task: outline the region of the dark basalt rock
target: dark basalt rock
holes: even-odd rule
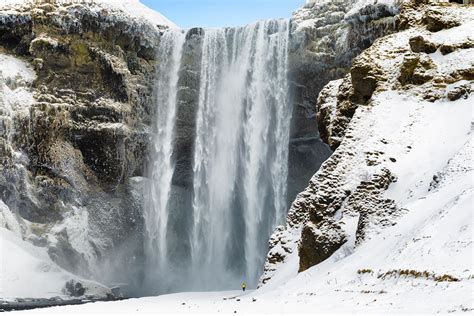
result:
[[[202,41],[202,29],[194,29],[189,31],[186,36],[187,40],[184,45],[183,49],[182,64],[179,75],[177,101],[177,114],[176,127],[175,146],[172,159],[176,161],[175,171],[172,179],[173,184],[183,186],[189,188],[192,186],[193,177],[192,162],[194,150],[194,141],[196,133],[195,121],[199,96],[200,69],[201,67],[200,60]]]
[[[32,20],[31,15],[27,13],[23,13],[16,15],[11,15],[7,13],[0,12],[0,41],[2,45],[15,52],[15,54],[22,55],[28,55],[29,43],[33,36],[32,31],[33,24]]]
[[[85,289],[80,282],[76,282],[73,280],[71,280],[67,282],[64,289],[66,294],[73,297],[80,297],[84,295],[85,293]]]

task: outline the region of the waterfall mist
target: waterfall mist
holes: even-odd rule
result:
[[[269,236],[276,225],[283,222],[287,207],[288,152],[292,109],[289,102],[287,73],[288,59],[289,21],[262,21],[245,27],[203,30],[199,35],[199,41],[191,41],[193,29],[186,35],[177,31],[168,31],[162,36],[158,56],[159,61],[156,100],[157,111],[152,161],[150,168],[151,185],[146,203],[145,218],[147,232],[145,249],[146,253],[146,291],[151,294],[181,291],[235,289],[244,281],[254,288],[263,269]],[[192,54],[186,50],[199,51]]]

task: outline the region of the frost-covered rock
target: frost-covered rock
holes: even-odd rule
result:
[[[104,10],[113,19],[125,21],[132,21],[140,23],[148,23],[159,29],[164,28],[176,28],[177,26],[167,18],[155,11],[140,3],[140,0],[52,0],[0,0],[0,10],[16,10],[21,7],[26,8],[33,8],[33,11],[45,9],[50,10],[55,6],[72,7],[79,5],[86,5],[94,11],[99,11]]]
[[[82,278],[92,278],[108,284],[126,283],[132,291],[141,282],[140,261],[143,251],[142,193],[132,182],[132,178],[143,175],[146,163],[151,120],[154,114],[153,97],[153,85],[157,60],[155,52],[162,31],[174,25],[156,13],[150,23],[149,14],[138,1],[6,1],[0,2],[0,130],[0,197],[11,212],[2,212],[0,219],[1,226],[20,232],[22,237],[37,246],[44,247],[56,264]],[[18,219],[18,226],[12,226],[12,219]],[[130,273],[116,273],[125,269]]]
[[[395,27],[395,16],[397,12],[397,6],[396,2],[388,4],[384,1],[375,6],[369,5],[357,4],[359,9],[353,10],[356,1],[351,0],[311,1],[293,14],[289,58],[289,71],[293,101],[293,109],[290,152],[289,161],[289,195],[290,201],[305,188],[312,174],[318,169],[320,165],[330,154],[330,150],[320,139],[316,122],[316,111],[314,105],[322,88],[330,81],[340,78],[347,73],[351,65],[353,58],[366,48],[377,38],[393,31]]]

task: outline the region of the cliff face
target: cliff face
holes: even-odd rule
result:
[[[291,199],[307,185],[309,175],[316,170],[331,155],[331,143],[326,140],[326,121],[317,119],[316,104],[321,91],[328,82],[342,77],[349,72],[353,59],[374,42],[378,37],[395,31],[398,8],[395,2],[380,4],[371,4],[359,7],[359,2],[350,0],[339,0],[337,1],[311,1],[303,8],[295,12],[292,21],[292,46],[290,50],[290,75],[294,102],[292,127],[292,139],[289,162],[290,170],[289,179],[290,187],[289,198]],[[270,242],[270,251],[264,273],[260,281],[264,283],[272,277],[277,264],[285,260],[286,254],[292,252],[299,239],[300,223],[304,221],[306,213],[290,211],[287,228],[278,227]],[[301,194],[296,197],[297,201],[301,199]],[[330,249],[325,252],[329,253],[336,249]],[[329,184],[326,190],[332,190]],[[345,241],[341,239],[338,243]]]
[[[4,92],[0,97],[2,108],[1,118],[0,158],[2,162],[0,177],[0,197],[16,216],[24,238],[36,245],[46,247],[51,258],[62,267],[72,272],[106,282],[127,283],[133,288],[140,280],[143,237],[142,199],[140,187],[146,164],[150,125],[154,114],[153,97],[156,58],[155,48],[159,38],[159,27],[126,15],[99,3],[87,5],[75,4],[49,4],[35,5],[27,3],[0,12],[0,85]],[[126,267],[128,274],[116,273]],[[23,70],[19,73],[11,72],[18,68]]]
[[[310,179],[311,175],[315,173],[323,162],[330,156],[331,152],[326,143],[322,142],[318,130],[318,124],[325,124],[316,120],[316,110],[314,106],[321,90],[328,82],[342,77],[349,71],[354,57],[359,55],[361,51],[371,45],[374,40],[382,35],[392,32],[395,27],[395,16],[398,11],[396,4],[371,4],[358,9],[358,2],[354,0],[338,0],[334,1],[311,1],[293,14],[289,58],[289,76],[291,83],[291,90],[293,105],[293,111],[291,127],[291,140],[289,162],[289,187],[288,198],[290,204],[299,192],[303,191]]]
[[[411,203],[418,199],[433,199],[430,194],[451,196],[438,187],[439,182],[449,182],[453,175],[442,170],[455,170],[448,164],[463,156],[472,166],[472,160],[464,154],[470,147],[472,99],[470,94],[474,72],[472,61],[472,40],[469,36],[473,18],[473,7],[453,5],[434,5],[424,1],[410,1],[403,4],[397,20],[398,32],[381,38],[354,60],[348,76],[327,85],[321,92],[317,104],[319,129],[322,137],[335,151],[311,180],[307,189],[298,196],[291,208],[286,226],[278,228],[270,241],[271,248],[262,282],[267,283],[272,276],[276,283],[326,260],[336,262],[351,254],[386,228],[398,224],[404,216],[419,208]],[[460,181],[458,192],[462,197],[468,190]],[[409,264],[417,255],[405,262],[395,260],[392,264]],[[472,167],[462,168],[463,177],[472,171]],[[450,211],[454,206],[448,204],[441,212]],[[453,246],[447,246],[446,252],[453,253]],[[464,243],[463,237],[461,233],[458,243]],[[420,250],[421,256],[428,256],[424,250]],[[451,270],[447,265],[439,268]],[[432,214],[429,206],[426,214]]]

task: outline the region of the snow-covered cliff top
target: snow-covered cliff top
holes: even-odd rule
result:
[[[148,22],[155,26],[163,26],[173,28],[178,28],[175,24],[159,13],[147,7],[138,0],[54,0],[55,3],[65,6],[75,4],[84,4],[90,6],[94,11],[98,11],[105,9],[111,13],[120,16],[127,16],[135,20],[144,21]],[[30,6],[31,4],[46,3],[44,0],[0,0],[0,10],[13,10],[25,6]]]
[[[346,1],[350,8],[347,14],[348,16],[357,14],[365,8],[375,6],[384,7],[390,10],[396,10],[404,0],[348,0]],[[305,0],[305,7],[310,7],[316,5],[325,5],[330,4],[338,1],[330,0]]]

